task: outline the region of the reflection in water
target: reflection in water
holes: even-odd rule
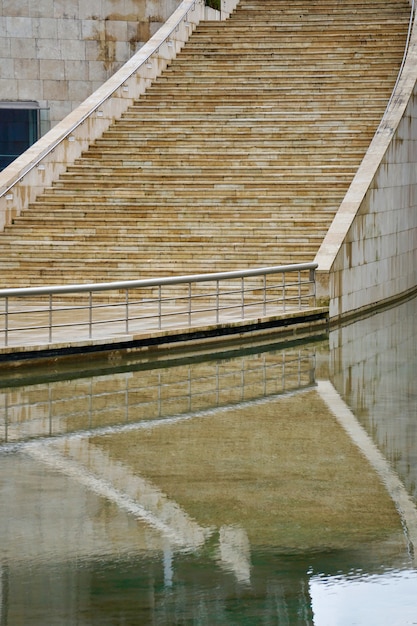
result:
[[[120,363],[116,369],[87,372],[38,371],[35,378],[16,380],[6,374],[0,384],[0,537],[0,626],[54,624],[264,624],[326,626],[417,624],[416,580],[411,524],[416,517],[417,448],[416,431],[417,399],[414,390],[416,357],[415,301],[332,332],[328,342],[299,345],[253,347],[240,351],[166,361]],[[409,513],[401,518],[401,505],[385,478],[384,472],[409,503]],[[346,411],[353,426],[364,438],[356,441],[340,415]],[[374,463],[371,450],[382,464]]]

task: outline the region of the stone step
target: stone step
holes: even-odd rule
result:
[[[0,250],[2,286],[112,281],[312,261],[384,112],[403,54],[410,10],[409,1],[369,0],[291,0],[241,0],[229,21],[201,23],[179,54],[141,98],[95,142],[57,182],[38,197],[2,236]]]

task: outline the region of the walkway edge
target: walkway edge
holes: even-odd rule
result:
[[[145,331],[138,333],[112,335],[103,338],[81,341],[71,340],[59,343],[45,343],[4,347],[0,348],[0,367],[13,365],[17,366],[40,360],[51,361],[66,357],[111,354],[122,351],[128,352],[193,347],[223,341],[234,342],[271,335],[275,338],[290,339],[313,338],[328,332],[328,307],[317,307],[299,311],[294,311],[267,317],[227,322],[222,324],[200,325],[184,328],[173,328],[157,331]]]

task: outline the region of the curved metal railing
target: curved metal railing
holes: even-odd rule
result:
[[[216,325],[244,320],[258,320],[263,317],[315,307],[315,262],[237,271],[160,278],[119,282],[4,289],[0,289],[0,346],[29,345],[67,341],[72,337],[76,337],[77,341],[105,339],[109,337],[199,326]]]

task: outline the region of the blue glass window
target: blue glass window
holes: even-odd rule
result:
[[[12,162],[15,158],[21,154],[38,139],[38,109],[33,108],[29,109],[21,108],[0,108],[0,171]]]

